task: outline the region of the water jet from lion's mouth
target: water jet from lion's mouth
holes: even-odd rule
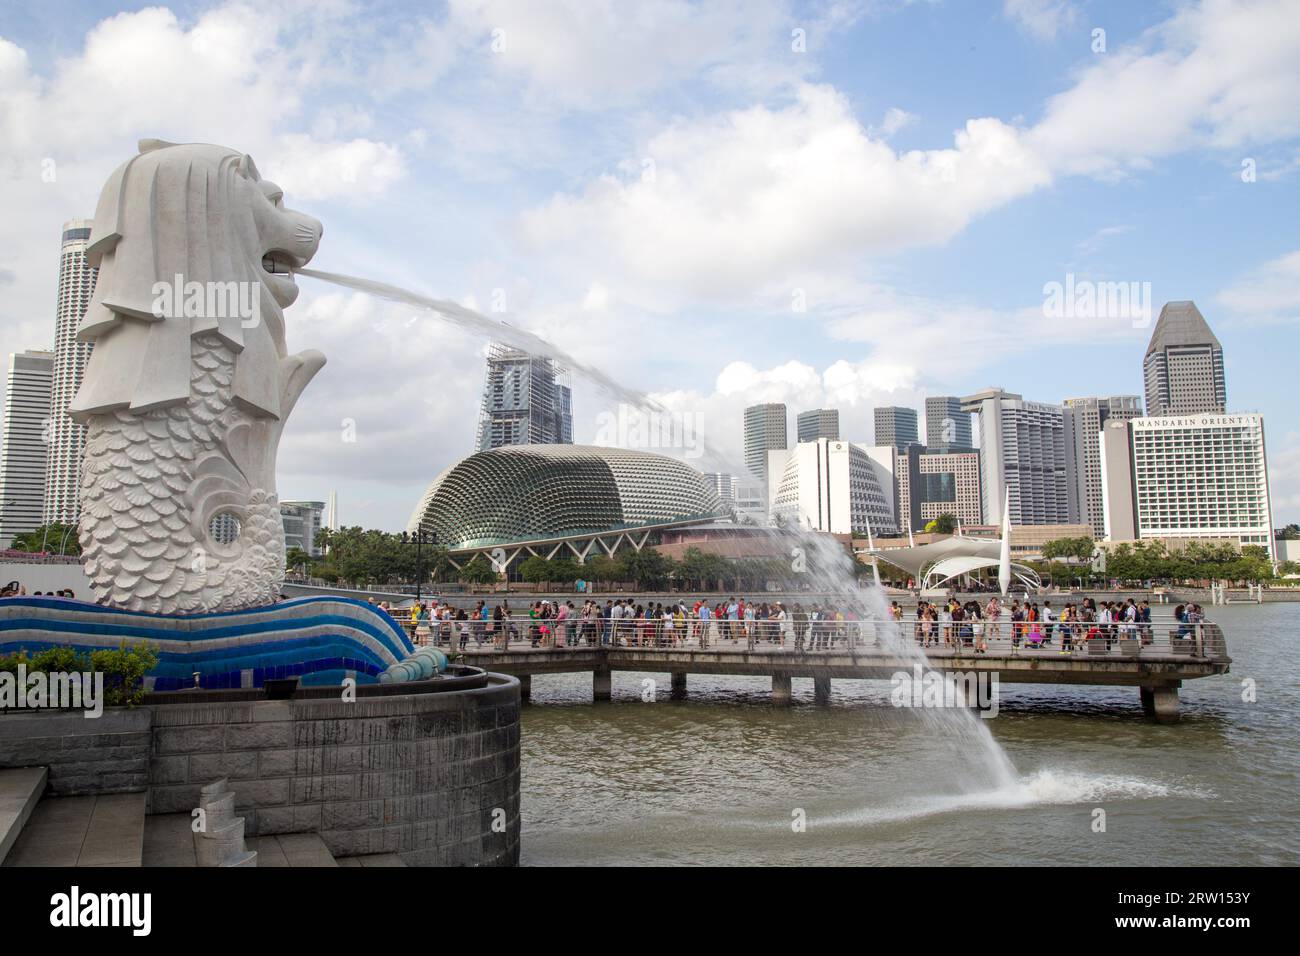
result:
[[[618,399],[644,410],[663,413],[665,409],[651,398],[623,386],[598,369],[578,361],[539,336],[489,318],[476,311],[447,300],[439,300],[384,283],[302,267],[296,273],[426,310],[461,328],[501,340],[528,353],[552,358],[572,369]],[[777,535],[819,557],[820,574],[817,585],[832,602],[855,612],[858,620],[875,620],[881,640],[901,657],[929,671],[933,669],[923,650],[891,620],[881,587],[860,588],[844,548],[832,538],[795,529],[773,529]],[[982,721],[966,708],[919,709],[916,714],[931,728],[940,745],[954,748],[950,782],[964,793],[1007,789],[1017,783],[1017,770]],[[729,459],[704,444],[706,455],[726,465]]]
[[[469,331],[483,334],[533,355],[551,358],[589,381],[618,400],[641,410],[659,415],[670,415],[670,411],[651,397],[622,385],[599,369],[577,360],[566,352],[536,334],[487,317],[477,311],[448,300],[435,299],[403,288],[372,280],[309,268],[298,268],[294,274],[313,278],[432,312],[453,325]],[[735,466],[729,457],[702,439],[703,456],[725,470]]]

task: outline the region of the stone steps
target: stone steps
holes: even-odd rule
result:
[[[376,861],[357,863],[336,861],[317,833],[294,833],[245,838],[245,849],[256,855],[256,864],[243,863],[238,865],[255,865],[259,867],[315,867],[404,865],[399,860],[395,863]],[[200,836],[192,831],[193,817],[189,814],[176,813],[154,815],[147,818],[146,825],[143,866],[194,867],[199,865]],[[395,854],[380,854],[375,857],[392,857],[397,859]]]
[[[43,767],[0,770],[0,865],[4,862],[9,852],[18,840],[20,834],[41,798],[47,779],[47,770]]]
[[[258,866],[275,867],[338,867],[339,865],[319,835],[315,833],[292,833],[249,838],[248,847],[258,852]]]
[[[52,797],[43,799],[35,806],[12,849],[4,861],[4,866],[138,867],[142,865],[145,824],[145,794],[141,792],[92,796]]]

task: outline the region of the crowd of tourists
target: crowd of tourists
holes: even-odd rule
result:
[[[414,603],[408,608],[392,610],[386,601],[377,605],[400,619],[417,643],[435,643],[452,647],[506,646],[512,641],[526,641],[533,649],[590,646],[671,647],[690,644],[704,648],[716,643],[755,648],[764,645],[789,646],[799,649],[827,649],[855,641],[860,617],[854,610],[817,604],[746,601],[742,596],[720,600],[698,599],[665,603],[630,599],[584,600],[580,607],[571,600],[536,600],[525,611],[513,612],[507,599],[493,607],[480,600],[473,609],[457,608],[437,600]]]
[[[13,580],[4,585],[0,590],[0,598],[11,597],[28,596],[27,588],[17,580]],[[43,596],[75,599],[75,592],[71,589],[62,589],[48,592],[35,591],[29,596]]]
[[[1008,608],[996,595],[983,604],[972,599],[962,603],[953,598],[943,605],[920,601],[915,612],[914,639],[923,647],[947,646],[972,648],[976,653],[987,653],[990,639],[1007,638],[1015,649],[1024,646],[1035,648],[1051,647],[1059,637],[1059,653],[1069,653],[1089,641],[1098,641],[1108,651],[1116,640],[1135,639],[1146,645],[1153,643],[1151,607],[1148,601],[1095,601],[1092,597],[1084,598],[1080,604],[1068,603],[1057,612],[1049,599],[1041,602],[1013,600]],[[1178,605],[1174,613],[1180,627],[1171,635],[1175,639],[1190,639],[1204,615],[1199,605]],[[890,613],[900,622],[903,616],[901,607],[893,601]]]
[[[766,646],[790,647],[799,651],[854,647],[860,642],[864,618],[856,609],[823,603],[785,603],[777,601],[751,601],[735,596],[724,599],[699,599],[662,602],[625,598],[581,601],[540,599],[516,611],[506,599],[492,606],[481,600],[471,609],[431,599],[394,611],[383,601],[378,606],[398,617],[418,644],[434,643],[452,648],[507,647],[513,642],[540,649],[606,646],[663,647],[730,645],[754,649]],[[986,601],[917,602],[911,636],[922,648],[943,647],[988,653],[991,641],[1008,641],[1012,648],[1055,648],[1066,655],[1097,640],[1107,651],[1118,640],[1133,639],[1145,644],[1153,643],[1152,612],[1147,600],[1097,601],[1090,597],[1056,608],[1051,601],[1010,600],[995,596]],[[1171,639],[1190,639],[1205,616],[1198,604],[1178,605]],[[903,608],[894,600],[888,610],[903,635],[907,632]]]

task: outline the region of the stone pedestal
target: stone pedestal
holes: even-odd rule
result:
[[[593,701],[610,701],[612,693],[612,673],[608,667],[598,669],[593,672]]]
[[[1178,684],[1140,688],[1140,697],[1146,717],[1158,723],[1171,723],[1179,720]]]
[[[674,699],[681,699],[685,697],[687,693],[687,672],[672,672],[671,677],[671,697]]]
[[[814,700],[817,705],[825,705],[829,703],[831,694],[831,679],[828,677],[814,677]]]
[[[772,675],[772,687],[771,694],[773,704],[787,706],[791,703],[792,695],[792,680],[790,674],[777,673]]]

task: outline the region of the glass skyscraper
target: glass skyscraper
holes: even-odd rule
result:
[[[485,381],[477,433],[476,450],[483,451],[510,445],[539,444],[572,444],[573,438],[570,372],[549,358],[538,357],[498,343],[492,343],[489,348]]]

